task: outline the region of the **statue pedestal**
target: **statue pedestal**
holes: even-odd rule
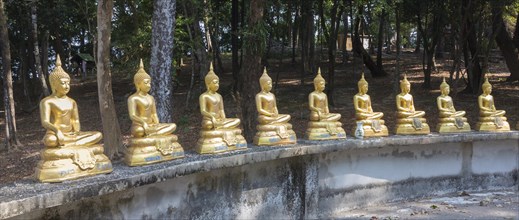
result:
[[[460,118],[440,118],[440,122],[438,123],[436,128],[439,133],[453,133],[470,132],[471,128],[469,123],[467,123],[467,119],[459,117]]]
[[[499,132],[503,132],[510,131],[510,126],[508,122],[507,121],[506,117],[483,117],[485,118],[480,117],[478,122],[476,126],[476,130],[480,131]]]
[[[95,145],[87,146],[71,146],[51,148],[47,148],[41,151],[41,159],[38,163],[35,174],[36,178],[43,182],[63,182],[61,181],[76,179],[82,177],[104,174],[112,172],[112,166],[111,162],[106,155],[103,154],[103,147],[100,143]]]
[[[430,134],[430,128],[428,124],[426,123],[426,119],[424,118],[408,118],[406,119],[397,119],[397,124],[395,130],[395,134],[400,135],[421,135]]]
[[[289,122],[285,124],[278,124],[270,125],[272,124],[264,125],[258,125],[257,128],[258,131],[255,136],[253,142],[256,145],[261,146],[265,145],[268,146],[285,145],[296,144],[297,140],[296,133],[292,130],[292,126]]]
[[[184,156],[184,151],[180,144],[177,141],[178,139],[176,135],[171,134],[164,136],[156,136],[137,138],[132,138],[131,141],[130,148],[129,146],[125,158],[125,163],[129,166],[138,166],[156,163],[185,157]]]
[[[323,122],[312,121],[308,122],[308,127],[306,131],[306,135],[308,140],[329,140],[342,139],[346,139],[346,133],[342,127],[342,123],[338,122]]]
[[[219,130],[202,131],[200,132],[201,138],[199,138],[197,143],[196,150],[199,154],[212,154],[221,153],[229,151],[239,150],[243,150],[247,149],[247,144],[245,138],[241,134],[241,129],[223,129]]]
[[[363,137],[367,138],[372,137],[385,137],[389,135],[387,127],[384,124],[384,120],[378,120],[378,125],[374,126],[373,120],[357,120],[356,123],[362,123]],[[352,131],[355,132],[355,129]]]

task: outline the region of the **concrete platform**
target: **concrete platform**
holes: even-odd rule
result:
[[[249,146],[249,150],[217,155],[198,155],[193,152],[186,152],[186,158],[142,167],[128,167],[121,163],[114,163],[114,173],[56,184],[43,184],[31,179],[0,186],[0,218],[31,219],[91,219],[98,218],[127,219],[188,218],[192,219],[275,218],[326,218],[361,207],[369,207],[383,203],[465,190],[517,188],[519,163],[519,131],[499,133],[486,133],[474,132],[459,134],[412,136],[394,136],[361,140],[352,138],[336,141],[309,141],[299,140],[297,145],[286,147],[267,147]]]

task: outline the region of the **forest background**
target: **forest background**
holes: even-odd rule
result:
[[[308,118],[307,94],[313,90],[312,80],[320,66],[327,83],[327,92],[332,111],[341,113],[344,126],[349,132],[354,126],[352,100],[361,72],[365,72],[370,88],[374,109],[385,113],[386,124],[392,129],[394,122],[394,96],[399,92],[398,81],[405,72],[413,84],[412,92],[418,109],[426,110],[428,120],[434,128],[437,118],[435,99],[443,76],[451,85],[456,108],[468,111],[467,116],[474,127],[478,115],[476,99],[485,75],[491,78],[498,108],[507,110],[510,123],[513,127],[519,118],[519,0],[230,0],[77,0],[0,0],[0,62],[2,103],[0,125],[4,129],[0,136],[4,142],[0,147],[0,183],[30,177],[38,160],[44,130],[40,125],[38,107],[39,100],[50,93],[47,77],[55,66],[56,55],[60,55],[66,69],[73,77],[70,96],[78,102],[83,130],[103,130],[105,153],[114,160],[120,159],[126,149],[131,121],[127,115],[126,98],[134,91],[132,78],[142,57],[153,82],[152,93],[156,99],[160,121],[177,123],[180,142],[187,151],[191,150],[196,142],[200,121],[197,99],[205,89],[203,81],[212,61],[222,84],[220,92],[224,97],[227,117],[239,117],[248,143],[254,135],[257,115],[253,97],[259,90],[258,80],[265,65],[273,79],[281,113],[291,113],[296,134],[302,139]]]

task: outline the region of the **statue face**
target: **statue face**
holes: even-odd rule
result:
[[[320,92],[324,91],[325,89],[325,83],[324,81],[320,81],[315,84],[315,89]]]
[[[448,95],[450,92],[450,88],[449,87],[445,87],[441,90],[441,94],[444,95]]]
[[[484,93],[488,95],[489,94],[492,92],[492,87],[490,86],[488,86],[484,88],[483,91]]]
[[[403,93],[409,93],[410,91],[410,85],[409,84],[405,84],[401,86],[401,89]]]
[[[59,95],[66,95],[70,90],[70,79],[66,78],[62,78],[55,84],[57,85],[54,85],[56,93]]]
[[[138,86],[137,84],[139,90],[147,93],[150,91],[151,87],[151,79],[143,79],[142,81],[138,83]]]
[[[361,86],[361,93],[366,94],[368,91],[368,85],[365,85]]]
[[[270,92],[272,88],[272,82],[271,80],[268,80],[262,85],[262,89],[266,91],[266,92]]]
[[[218,91],[219,87],[219,81],[218,79],[214,79],[209,83],[208,88],[210,91],[214,92]]]

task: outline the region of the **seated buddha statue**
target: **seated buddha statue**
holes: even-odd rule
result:
[[[437,105],[439,112],[439,122],[437,125],[437,131],[440,133],[466,132],[470,132],[470,126],[467,122],[467,118],[464,117],[466,111],[457,111],[454,107],[452,98],[449,96],[450,90],[450,86],[446,82],[444,77],[443,81],[440,86],[441,95],[437,97]]]
[[[481,131],[509,131],[510,127],[505,116],[506,111],[502,110],[496,110],[494,103],[494,99],[491,94],[492,90],[492,86],[489,82],[487,77],[485,77],[485,81],[482,86],[483,93],[478,97],[479,115],[479,120],[476,126],[476,130]]]
[[[202,115],[202,128],[200,133],[200,137],[197,143],[196,151],[201,154],[211,154],[225,152],[235,150],[242,150],[247,148],[247,144],[246,141],[242,135],[242,130],[238,127],[240,124],[240,119],[236,118],[227,118],[225,114],[223,99],[221,95],[217,92],[219,88],[219,78],[213,70],[213,66],[211,62],[209,71],[205,78],[205,83],[207,91],[200,95],[199,99],[200,111]]]
[[[176,124],[172,123],[160,123],[156,111],[156,105],[154,97],[148,94],[151,88],[151,77],[144,71],[144,66],[141,59],[139,68],[137,72],[134,76],[134,84],[136,89],[135,93],[128,97],[128,108],[129,116],[132,122],[130,145],[125,156],[125,163],[130,166],[136,166],[150,164],[184,157],[184,150],[178,142],[178,137],[172,133],[176,130]]]
[[[321,75],[321,71],[319,67],[317,75],[314,79],[314,86],[315,90],[309,94],[308,99],[309,97],[310,120],[308,123],[308,127],[306,131],[306,134],[309,140],[323,140],[342,139],[346,138],[346,134],[339,119],[341,118],[341,115],[337,113],[329,113],[328,101],[326,93],[324,93],[325,85],[325,80]]]
[[[261,88],[261,90],[255,97],[256,105],[258,113],[258,121],[257,132],[254,138],[254,144],[259,145],[279,145],[296,144],[296,134],[292,129],[292,125],[288,123],[292,116],[285,114],[279,114],[277,108],[276,99],[273,93],[270,92],[272,88],[272,79],[269,77],[265,68],[263,73],[259,80]]]
[[[49,76],[49,78],[52,94],[42,99],[39,106],[41,122],[46,131],[43,141],[45,147],[41,152],[41,159],[36,168],[36,177],[42,182],[60,182],[86,176],[112,172],[112,165],[109,159],[104,153],[104,149],[101,144],[97,144],[102,138],[102,133],[94,131],[81,131],[77,103],[67,95],[70,90],[70,76],[62,69],[60,59],[58,54],[56,62],[56,67]]]
[[[355,110],[355,116],[357,124],[362,126],[364,137],[375,137],[388,136],[388,129],[384,124],[384,120],[381,118],[385,115],[381,112],[374,112],[372,108],[370,96],[367,94],[368,90],[368,82],[364,79],[364,74],[363,72],[361,78],[358,82],[358,93],[353,97],[353,101]]]
[[[411,86],[410,82],[407,79],[406,75],[404,75],[404,79],[400,81],[401,93],[396,96],[397,117],[396,134],[410,135],[415,134],[430,134],[430,129],[424,117],[426,112],[416,110],[414,105],[413,96],[409,94]]]

